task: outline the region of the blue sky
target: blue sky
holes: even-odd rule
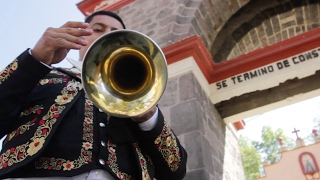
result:
[[[21,53],[28,48],[32,48],[36,43],[48,26],[49,27],[59,27],[68,21],[84,21],[84,16],[76,6],[81,0],[44,0],[46,1],[38,0],[16,1],[9,1],[1,0],[0,5],[1,9],[0,16],[2,20],[2,24],[0,30],[0,34],[2,35],[2,39],[0,55],[1,55],[0,68],[2,69]],[[76,60],[78,59],[78,51],[71,51],[68,56]],[[59,66],[69,67],[71,65],[66,61],[62,61]]]
[[[59,27],[68,21],[83,21],[84,16],[78,9],[76,5],[81,0],[45,0],[9,1],[1,0],[0,5],[2,9],[0,12],[0,17],[2,17],[2,24],[0,29],[0,33],[2,36],[2,40],[0,54],[1,59],[0,64],[0,69],[2,69],[18,56],[22,52],[28,48],[32,48],[43,33],[47,27]],[[298,104],[285,107],[280,110],[276,110],[256,116],[248,120],[245,129],[238,132],[250,138],[255,139],[260,137],[261,127],[266,124],[270,125],[273,129],[282,128],[288,136],[295,138],[295,136],[292,132],[294,128],[300,129],[301,136],[308,135],[313,127],[312,119],[319,115],[320,109],[320,98],[317,97]],[[78,59],[78,51],[71,51],[68,56],[76,60]],[[66,61],[64,61],[56,66],[68,67],[72,66]]]

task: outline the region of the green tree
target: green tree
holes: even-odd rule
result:
[[[272,164],[276,162],[280,159],[281,156],[280,147],[278,140],[280,137],[282,140],[284,148],[285,146],[288,150],[294,148],[294,143],[293,139],[289,138],[290,137],[285,136],[283,130],[279,128],[275,131],[274,132],[270,126],[263,126],[262,131],[261,137],[262,141],[252,141],[252,145],[263,155],[263,161],[269,161],[271,165]]]
[[[239,141],[238,140],[241,156],[242,162],[246,179],[247,180],[254,180],[259,177],[260,177],[260,172],[259,170],[261,166],[261,156],[257,149],[251,144],[251,140],[246,137],[242,136],[240,136]]]
[[[294,148],[294,141],[290,138],[284,135],[283,130],[279,128],[274,132],[270,126],[263,126],[261,136],[261,141],[251,141],[248,137],[240,136],[238,143],[239,143],[239,147],[241,155],[246,180],[254,180],[259,177],[263,174],[262,162],[267,160],[272,164],[276,162],[280,159],[281,155],[280,149],[281,147],[278,141],[280,137],[282,140],[283,146],[287,148],[288,150]]]

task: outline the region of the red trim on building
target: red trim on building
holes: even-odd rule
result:
[[[217,82],[222,80],[266,65],[295,55],[315,48],[320,47],[320,28],[315,29],[305,33],[283,41],[270,46],[265,47],[243,55],[237,58],[230,60],[217,64],[214,63],[208,51],[205,46],[200,37],[196,36],[193,36],[176,43],[163,48],[164,54],[166,55],[168,63],[169,64],[173,63],[188,57],[193,56],[196,62],[209,83],[209,84]]]
[[[78,8],[86,17],[92,13],[98,10],[104,10],[113,11],[117,10],[122,7],[134,1],[135,0],[117,0],[119,1],[113,4],[107,5],[106,3],[108,2],[105,0],[84,0],[80,2],[77,5]],[[102,7],[97,7],[100,5]]]
[[[192,56],[198,65],[209,84],[211,84],[228,78],[272,63],[318,47],[320,47],[320,28],[318,28],[305,33],[272,45],[246,54],[234,59],[217,64],[215,64],[201,38],[197,36],[193,36],[176,43],[163,48],[163,51],[167,59],[167,63],[171,64]],[[242,119],[241,121],[233,123],[236,130],[244,129],[245,124]]]
[[[168,65],[169,64],[171,64],[192,56],[198,65],[206,79],[209,80],[213,75],[214,62],[213,61],[207,49],[203,43],[201,38],[197,36],[192,36],[179,42],[168,46],[162,49],[166,57]]]
[[[233,124],[234,128],[238,131],[242,129],[244,129],[245,125],[245,123],[242,119],[241,121],[235,122]]]

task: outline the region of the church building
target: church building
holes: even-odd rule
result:
[[[264,176],[256,180],[274,180],[278,179],[303,180],[320,180],[320,171],[319,167],[320,157],[319,150],[320,152],[320,137],[317,132],[317,130],[313,130],[313,136],[316,143],[306,146],[303,140],[297,135],[296,143],[296,147],[294,149],[288,150],[284,146],[280,140],[279,142],[281,146],[281,157],[279,161],[273,164],[269,164],[266,162],[264,166]]]

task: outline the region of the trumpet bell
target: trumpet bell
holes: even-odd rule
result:
[[[167,63],[164,55],[160,47],[151,39],[147,36],[139,32],[131,30],[117,30],[106,34],[97,39],[88,49],[84,57],[82,69],[82,83],[85,91],[89,99],[99,108],[111,116],[120,117],[133,117],[143,114],[153,108],[157,103],[161,97],[166,87],[168,74],[167,71]]]

